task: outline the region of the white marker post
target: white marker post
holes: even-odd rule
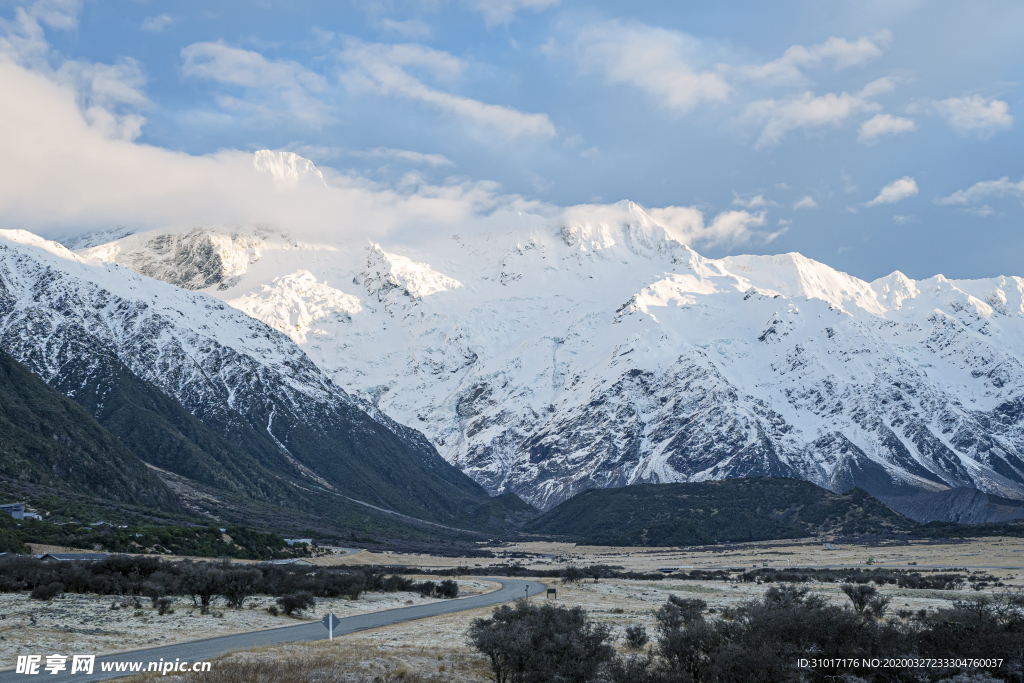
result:
[[[340,620],[331,612],[321,621],[323,625],[328,628],[329,632],[329,640],[333,641],[333,632],[334,628],[340,624]]]

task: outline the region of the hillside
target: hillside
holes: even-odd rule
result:
[[[83,408],[46,384],[4,351],[0,351],[0,475],[14,483],[23,482],[42,485],[54,489],[84,493],[113,502],[139,505],[173,512],[178,506],[174,495],[137,456],[104,428]]]
[[[694,483],[660,484],[641,484],[612,489],[596,489],[584,492],[553,508],[524,527],[527,532],[567,539],[582,544],[628,546],[676,546],[797,538],[826,534],[835,535],[874,534],[911,531],[919,525],[888,508],[858,488],[839,495],[803,480],[756,477]]]

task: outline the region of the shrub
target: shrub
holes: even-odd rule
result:
[[[459,590],[458,585],[454,580],[447,579],[439,583],[435,591],[437,597],[449,599],[456,598]]]
[[[625,638],[626,646],[632,650],[640,650],[650,641],[644,625],[636,625],[628,626],[625,630]]]
[[[63,585],[57,581],[43,585],[37,585],[31,590],[30,597],[33,599],[49,601],[63,592]]]
[[[848,597],[851,601],[856,612],[863,612],[870,602],[875,598],[877,591],[874,586],[865,584],[861,585],[847,584],[842,584],[841,589]]]
[[[564,681],[568,683],[581,683],[594,680],[604,664],[612,659],[613,651],[609,643],[610,627],[593,623],[581,607],[569,608],[547,605],[537,606],[520,599],[513,607],[503,605],[496,608],[491,618],[474,620],[468,633],[474,647],[489,658],[496,683],[508,683],[524,681]]]
[[[174,602],[172,598],[166,597],[161,597],[156,600],[156,605],[159,615],[163,616],[169,614],[173,614],[174,612],[173,606]]]
[[[306,591],[298,591],[298,592],[283,596],[276,600],[282,612],[287,616],[291,616],[298,611],[303,611],[315,607],[315,600],[312,594]]]

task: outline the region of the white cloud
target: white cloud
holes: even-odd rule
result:
[[[818,206],[816,202],[812,196],[808,195],[793,204],[793,209],[815,208]]]
[[[407,150],[395,149],[383,147],[379,147],[366,151],[356,151],[348,153],[352,156],[368,158],[396,158],[416,164],[425,164],[437,167],[442,166],[451,166],[455,163],[442,154],[430,154]]]
[[[407,20],[401,21],[385,18],[379,24],[380,28],[386,31],[395,33],[407,38],[423,38],[427,37],[431,34],[431,30],[429,26],[420,20]]]
[[[675,239],[685,244],[711,246],[719,244],[738,244],[756,241],[768,243],[786,231],[787,226],[770,233],[753,229],[766,225],[766,211],[754,213],[743,210],[736,210],[719,213],[709,224],[705,223],[704,213],[694,207],[669,206],[664,208],[646,209],[647,213]]]
[[[352,90],[366,90],[385,95],[397,96],[426,104],[444,112],[493,128],[511,138],[526,136],[552,137],[557,133],[547,114],[524,113],[507,106],[489,104],[429,87],[406,71],[407,67],[418,67],[442,78],[453,78],[463,70],[463,62],[447,53],[415,44],[394,45],[368,44],[354,40],[349,41],[339,58],[350,67],[341,80]]]
[[[917,130],[914,121],[908,118],[898,117],[887,114],[878,114],[860,125],[858,141],[866,145],[873,145],[878,143],[880,137],[884,135],[896,135]]]
[[[77,15],[81,5],[76,1],[44,0],[31,5],[27,10],[20,7],[16,9],[14,22],[0,19],[0,59],[5,58],[31,69],[55,82],[74,89],[76,100],[86,119],[98,130],[109,137],[129,140],[137,138],[146,119],[138,111],[151,105],[143,90],[147,79],[139,63],[131,58],[122,58],[112,65],[78,60],[66,60],[51,48],[45,37],[41,22],[53,28],[67,30],[77,28]]]
[[[978,203],[989,197],[1000,197],[1011,196],[1024,197],[1024,178],[1014,184],[1005,176],[997,180],[977,182],[966,190],[960,190],[947,197],[936,199],[935,203],[941,205],[964,205]]]
[[[719,73],[700,69],[695,63],[701,51],[700,41],[684,33],[639,24],[614,21],[589,26],[578,33],[574,48],[576,60],[583,70],[603,73],[608,83],[630,85],[648,93],[665,108],[685,113],[704,101],[717,102],[727,100],[732,89]]]
[[[892,216],[895,223],[902,225],[913,221],[914,217],[910,215],[900,215],[899,214]]]
[[[110,139],[88,124],[77,104],[75,90],[0,57],[0,92],[17,95],[0,98],[0,130],[17,130],[19,135],[0,135],[0,217],[1,224],[50,235],[84,232],[121,224],[140,230],[181,226],[267,224],[313,238],[344,235],[379,236],[391,230],[460,225],[488,212],[554,210],[501,192],[492,182],[459,182],[440,186],[423,183],[402,189],[378,185],[358,176],[343,175],[324,168],[327,186],[279,188],[271,175],[255,172],[252,153],[229,150],[206,156],[194,156],[128,141]]]
[[[161,33],[171,26],[176,22],[175,18],[166,13],[144,19],[140,27],[141,30],[151,32]]]
[[[248,91],[245,100],[229,96],[221,96],[216,99],[222,107],[246,112],[261,118],[275,119],[283,117],[300,121],[317,129],[332,118],[329,107],[319,98],[327,89],[327,82],[322,76],[293,61],[270,61],[259,53],[228,46],[222,43],[203,42],[190,45],[181,50],[184,75],[244,88]]]
[[[486,221],[504,226],[521,225],[525,216],[554,226],[562,217],[582,207],[563,208],[501,193],[497,185],[487,181],[432,185],[411,173],[396,188],[378,184],[361,177],[321,168],[326,183],[279,183],[272,174],[255,171],[253,154],[230,150],[200,157],[124,140],[111,140],[89,125],[78,106],[73,88],[0,58],[0,91],[17,95],[0,99],[0,130],[16,130],[19,134],[0,137],[0,223],[50,235],[70,235],[123,224],[137,230],[187,228],[198,225],[259,225],[288,230],[298,238],[326,240],[375,238],[410,231],[479,229]],[[651,209],[650,215],[676,237],[690,243],[725,244],[772,240],[785,230],[766,231],[766,212],[726,211],[705,222],[704,214],[692,206]],[[379,149],[367,153],[405,157],[403,150]],[[590,207],[611,212],[615,207]],[[283,155],[297,164],[303,160]]]
[[[509,23],[516,19],[517,13],[522,10],[530,10],[538,12],[558,4],[560,0],[466,0],[465,3],[469,9],[483,15],[485,23],[488,27]]]
[[[833,93],[817,96],[808,91],[790,99],[778,101],[774,99],[759,100],[751,103],[744,114],[743,119],[765,123],[764,127],[755,147],[760,148],[777,145],[785,134],[793,130],[804,128],[814,128],[829,125],[838,126],[856,114],[863,112],[871,112],[879,110],[881,106],[862,97],[860,93],[850,94],[845,92],[838,94]]]
[[[866,203],[865,206],[873,206],[885,204],[893,204],[909,197],[917,195],[919,191],[915,179],[909,176],[905,176],[883,187],[877,196],[872,200]]]
[[[765,199],[762,193],[748,198],[741,197],[737,192],[733,191],[734,197],[732,204],[750,209],[754,209],[770,206],[780,206],[777,202]]]
[[[951,98],[931,103],[936,111],[954,128],[966,133],[973,133],[982,138],[991,137],[996,131],[1012,128],[1013,117],[1010,113],[1008,104],[1004,101],[984,98],[980,94],[961,98]]]
[[[829,60],[837,70],[855,66],[859,66],[879,58],[892,42],[892,34],[887,31],[882,31],[871,36],[865,36],[852,43],[843,38],[831,37],[823,43],[808,47],[801,45],[794,45],[786,50],[782,57],[759,66],[743,66],[735,69],[736,73],[743,77],[769,85],[800,84],[807,80],[800,68],[818,66]]]

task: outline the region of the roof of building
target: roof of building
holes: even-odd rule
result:
[[[109,557],[109,553],[47,553],[40,556],[41,560],[45,561],[49,560],[62,562],[71,561],[98,561]]]

